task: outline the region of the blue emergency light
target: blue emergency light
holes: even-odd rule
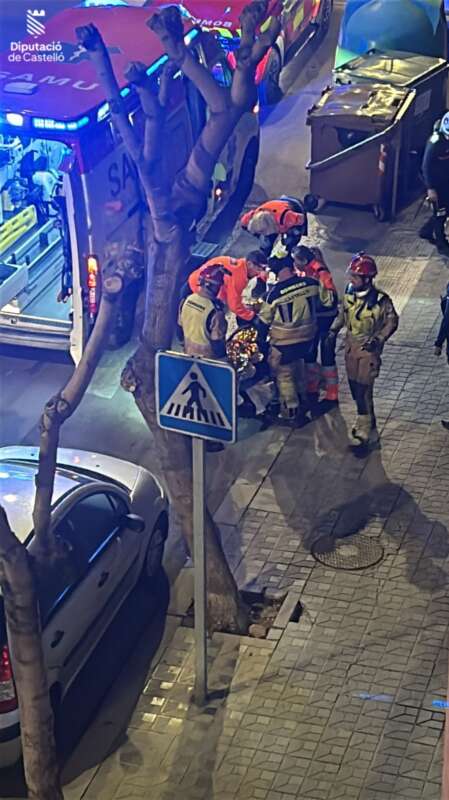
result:
[[[41,129],[64,131],[75,131],[83,127],[89,123],[89,116],[83,116],[77,120],[68,122],[64,122],[49,118],[32,117],[32,123],[33,127]]]
[[[91,7],[112,6],[126,6],[129,4],[124,0],[82,0],[84,1],[80,4],[84,7]]]

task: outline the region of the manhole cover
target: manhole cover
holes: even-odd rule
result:
[[[376,564],[383,558],[384,549],[377,541],[366,535],[361,534],[345,538],[335,538],[331,536],[320,537],[313,545],[311,551],[314,558],[322,564],[336,569],[355,570],[367,568]]]

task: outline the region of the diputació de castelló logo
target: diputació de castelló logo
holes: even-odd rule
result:
[[[46,14],[45,9],[28,9],[26,12],[26,30],[29,35],[36,39],[45,33],[45,26],[44,22]]]

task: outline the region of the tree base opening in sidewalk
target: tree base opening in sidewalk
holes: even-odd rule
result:
[[[262,592],[240,591],[243,602],[248,606],[248,623],[247,630],[243,631],[241,635],[246,635],[256,638],[266,638],[270,629],[278,619],[279,613],[287,597],[287,592],[282,593],[275,597],[269,596],[264,589]],[[182,621],[182,626],[194,628],[194,604],[192,603]]]

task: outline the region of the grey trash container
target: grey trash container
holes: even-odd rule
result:
[[[307,166],[310,173],[310,192],[328,201],[365,206],[371,206],[379,219],[386,219],[395,213],[403,131],[415,99],[415,92],[387,85],[362,83],[361,85],[339,85],[325,89],[320,99],[308,112],[307,124],[311,126],[311,160]]]
[[[408,145],[410,149],[421,154],[432,131],[434,123],[446,110],[449,63],[443,59],[400,51],[389,51],[371,50],[347,63],[342,67],[334,70],[334,79],[336,83],[346,84],[383,83],[406,89],[414,89],[416,94],[413,112],[410,118]]]

